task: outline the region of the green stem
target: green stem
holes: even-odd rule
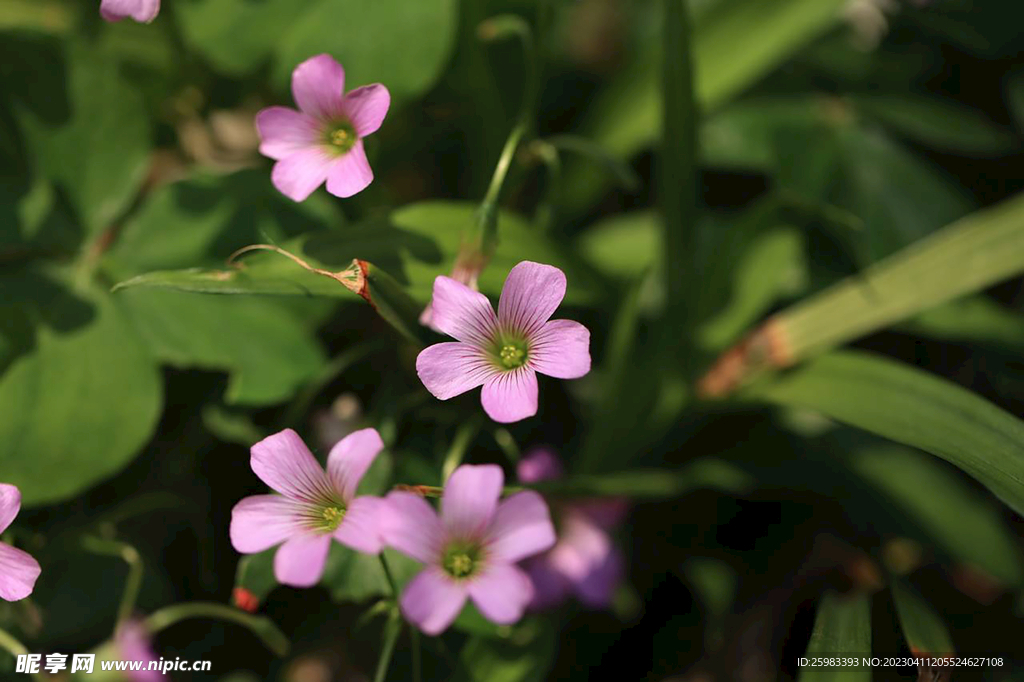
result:
[[[290,645],[286,636],[270,619],[263,616],[254,616],[229,606],[214,602],[189,602],[166,607],[151,614],[144,622],[146,628],[152,635],[185,619],[201,618],[224,621],[237,624],[247,629],[260,639],[272,652],[281,657],[287,655]]]
[[[388,621],[385,627],[385,632],[384,645],[378,663],[374,678],[374,682],[384,682],[386,677],[398,638],[401,632],[401,621],[396,610],[394,611]]]
[[[539,97],[540,79],[540,56],[530,27],[522,18],[512,15],[502,15],[483,22],[478,29],[478,35],[485,40],[493,40],[513,35],[522,42],[527,75],[524,96],[516,122],[504,144],[487,190],[478,210],[471,239],[466,240],[456,262],[455,270],[462,268],[478,273],[489,260],[498,245],[498,202],[514,156],[523,140],[532,129]]]
[[[410,626],[410,633],[412,649],[413,682],[421,682],[422,678],[421,671],[421,645],[419,632],[414,626]]]
[[[0,629],[0,647],[8,652],[15,657],[22,655],[27,655],[31,652],[16,638],[5,630]],[[39,680],[46,680],[51,678],[41,673],[30,673],[33,678]]]
[[[136,549],[132,546],[123,542],[91,536],[84,536],[82,540],[82,546],[89,551],[98,554],[121,558],[128,565],[128,574],[121,600],[118,608],[115,626],[115,632],[130,618],[134,610],[141,587],[144,573],[144,567],[141,557]]]
[[[395,602],[397,604],[399,597],[399,593],[397,585],[389,565],[383,553],[378,554],[379,560]]]
[[[477,434],[480,427],[480,418],[478,414],[461,425],[452,441],[442,467],[442,486],[446,483],[449,477],[461,463],[469,446]]]

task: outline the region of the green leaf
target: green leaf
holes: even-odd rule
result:
[[[833,352],[779,376],[751,385],[743,395],[781,405],[817,410],[839,421],[923,450],[948,461],[972,476],[1018,513],[1024,512],[1024,423],[978,396],[945,380],[898,362],[859,352]]]
[[[460,669],[454,678],[459,681],[474,682],[480,680],[491,682],[530,682],[545,678],[555,658],[558,636],[553,623],[546,619],[538,618],[526,618],[514,627],[510,636],[504,639],[476,635],[467,641],[459,655]]]
[[[268,59],[282,33],[316,3],[309,0],[262,0],[256,3],[249,0],[188,0],[175,4],[175,16],[185,42],[204,57],[215,67],[224,73],[239,75],[253,71]]]
[[[935,168],[876,130],[861,125],[851,104],[841,99],[799,97],[783,99],[755,99],[738,103],[714,116],[701,132],[706,159],[710,164],[761,169],[776,176],[780,186],[802,197],[841,208],[862,220],[866,228],[860,233],[839,235],[855,247],[863,264],[880,259],[966,214],[971,204],[960,188]]]
[[[839,22],[844,0],[777,0],[769,4],[756,0],[720,0],[702,12],[693,12],[693,54],[696,99],[706,112],[715,109],[782,64],[788,57]],[[634,50],[635,61],[620,73],[618,79],[600,95],[590,108],[584,134],[619,158],[627,159],[654,141],[661,131],[660,93],[655,40],[643,35],[641,45]],[[605,185],[601,173],[578,163],[566,176],[565,197],[571,211],[579,211],[600,195]]]
[[[662,119],[673,123],[663,127],[661,147],[659,151],[659,209],[662,220],[664,265],[660,272],[666,283],[666,325],[673,329],[671,347],[683,358],[688,357],[693,338],[678,338],[679,329],[688,335],[695,317],[694,302],[698,289],[695,285],[695,258],[697,239],[699,179],[697,165],[697,140],[698,112],[695,93],[693,58],[693,40],[689,11],[684,0],[663,0],[664,50],[662,65]]]
[[[930,147],[965,153],[996,154],[1006,150],[1014,145],[1014,138],[977,110],[943,99],[902,94],[855,95],[850,98],[857,110],[880,121],[900,133]]]
[[[456,32],[458,3],[454,0],[419,0],[413,4],[402,0],[316,0],[274,40],[276,61],[273,73],[276,81],[282,88],[288,83],[293,69],[302,61],[319,53],[329,53],[341,62],[346,70],[346,89],[374,82],[384,83],[394,99],[401,101],[422,95],[435,83],[449,58]]]
[[[87,233],[94,234],[106,228],[123,213],[136,194],[145,176],[151,148],[149,116],[135,87],[120,75],[117,63],[102,57],[94,50],[83,46],[68,49],[67,97],[69,101],[70,119],[53,124],[25,111],[20,119],[40,170],[48,177],[64,187],[79,213]]]
[[[814,626],[805,656],[848,657],[859,659],[871,654],[871,637],[870,596],[861,594],[842,596],[831,592],[824,595],[819,603]],[[872,680],[872,671],[869,665],[854,670],[829,668],[801,667],[798,682],[812,682],[833,680],[855,682]]]
[[[754,480],[736,465],[720,459],[708,457],[691,461],[676,471],[668,470],[634,469],[606,474],[579,474],[555,481],[541,482],[527,486],[549,495],[575,497],[621,496],[637,499],[654,499],[678,497],[697,489],[707,488],[731,492],[740,492],[753,486]]]
[[[304,236],[282,243],[281,248],[303,259],[312,267],[337,272],[349,267],[354,259],[367,260],[384,269],[402,284],[408,284],[408,293],[424,305],[430,296],[435,276],[447,273],[458,249],[463,229],[471,225],[476,206],[467,202],[434,201],[405,206],[386,217],[371,218],[361,223]],[[184,270],[152,272],[121,283],[118,287],[145,286],[209,293],[340,297],[355,300],[354,294],[335,280],[310,272],[279,254],[255,253],[241,259],[240,267],[229,270]],[[565,301],[571,304],[588,302],[594,298],[597,288],[593,278],[574,258],[529,225],[527,221],[511,213],[500,213],[499,220],[501,240],[494,258],[479,279],[480,291],[497,297],[511,267],[523,260],[534,260],[554,265],[565,270],[569,283]]]
[[[1024,350],[1024,315],[981,296],[976,296],[953,301],[924,312],[898,326],[901,330],[914,334],[944,341],[965,342],[1018,354]]]
[[[225,398],[229,404],[262,405],[282,402],[320,369],[325,355],[312,335],[308,320],[277,301],[251,299],[236,301],[224,298],[188,296],[180,292],[135,289],[117,293],[114,298],[159,360],[176,367],[225,371],[231,374]],[[332,206],[314,200],[298,205],[278,195],[263,172],[245,171],[225,176],[200,176],[160,188],[125,226],[121,236],[102,262],[103,270],[114,279],[152,268],[222,262],[233,250],[257,240],[276,239],[298,229],[316,230],[339,219]]]
[[[891,586],[891,590],[899,621],[912,655],[917,656],[933,656],[938,657],[955,655],[955,649],[948,630],[940,617],[924,599],[908,586],[898,581],[894,581]]]
[[[239,560],[236,571],[235,584],[235,598],[238,599],[238,589],[244,590],[257,600],[257,603],[262,603],[270,593],[278,584],[274,576],[274,557],[278,549],[276,546],[261,552],[242,556]]]
[[[161,379],[154,362],[132,326],[108,297],[89,288],[36,300],[40,290],[36,280],[18,273],[3,281],[4,294],[0,298],[0,319],[29,319],[33,327],[25,351],[15,356],[0,378],[0,479],[20,487],[25,505],[47,504],[75,495],[120,471],[149,439],[160,413],[162,396]]]
[[[115,293],[115,300],[138,330],[156,358],[162,362],[180,368],[195,368],[228,372],[231,376],[225,396],[226,403],[255,406],[283,402],[302,384],[317,374],[325,359],[323,351],[293,313],[274,301],[191,296],[182,292],[138,289]]]
[[[701,381],[699,390],[706,395],[723,395],[765,368],[785,366],[887,326],[944,302],[981,289],[1024,271],[1024,198],[1020,195],[961,219],[929,237],[871,266],[859,275],[848,278],[821,292],[792,306],[768,319],[734,357],[727,352]]]
[[[842,441],[827,440],[823,464],[833,469],[837,464],[843,468],[840,476],[843,482],[835,491],[841,497],[849,490],[855,477],[869,484],[873,498],[867,503],[877,506],[881,502],[880,516],[889,517],[901,526],[905,523],[914,529],[911,533],[924,542],[937,545],[952,558],[983,570],[986,574],[1008,585],[1020,585],[1024,578],[1023,558],[1017,540],[1006,526],[1002,512],[992,500],[981,494],[953,470],[921,452],[889,442],[849,432]]]

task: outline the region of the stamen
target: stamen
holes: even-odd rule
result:
[[[325,507],[322,511],[322,528],[323,530],[332,532],[338,528],[344,518],[345,512],[345,508],[333,507]]]
[[[499,355],[501,363],[505,368],[510,369],[517,368],[525,364],[527,354],[526,350],[522,345],[514,343],[507,343],[500,348]]]
[[[446,573],[453,578],[460,579],[469,577],[476,573],[479,567],[481,554],[479,547],[462,543],[458,543],[449,547],[443,557],[442,566]]]

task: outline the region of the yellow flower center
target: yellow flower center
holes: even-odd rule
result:
[[[456,543],[448,548],[443,557],[442,566],[446,573],[450,576],[457,579],[467,578],[475,573],[479,566],[481,554],[479,547],[462,543]]]
[[[525,364],[527,356],[527,351],[524,344],[517,343],[513,342],[502,345],[499,351],[499,356],[501,364],[507,369],[515,369]]]
[[[338,528],[344,518],[345,512],[344,508],[334,507],[327,507],[322,510],[323,525],[322,523],[323,530],[332,531],[332,532]]]
[[[333,125],[326,133],[323,139],[330,148],[335,152],[339,154],[343,154],[347,152],[354,146],[358,139],[353,126],[348,121],[342,121]]]

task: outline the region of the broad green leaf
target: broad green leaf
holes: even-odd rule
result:
[[[263,170],[246,170],[227,175],[200,175],[164,186],[153,192],[142,207],[127,221],[114,245],[106,255],[102,265],[112,278],[121,279],[151,270],[212,265],[222,266],[232,252],[246,245],[270,240],[277,241],[294,235],[312,232],[337,225],[343,221],[334,203],[324,196],[314,195],[300,205],[284,197],[271,184],[268,173]]]
[[[814,626],[805,656],[846,657],[860,659],[871,654],[871,637],[870,596],[861,594],[843,596],[830,592],[823,595],[819,603]],[[837,681],[850,682],[871,681],[873,672],[870,666],[848,669],[801,667],[798,682]]]
[[[866,482],[885,503],[886,513],[895,515],[899,522],[908,522],[921,531],[925,540],[936,544],[953,558],[984,570],[989,575],[1008,585],[1020,585],[1024,578],[1024,564],[1019,543],[1005,524],[1000,510],[953,471],[920,452],[883,441],[833,449],[831,463],[843,466],[851,474]]]
[[[944,302],[984,288],[1024,271],[1024,198],[1023,194],[970,215],[853,276],[769,318],[752,336],[736,357],[725,354],[700,382],[700,391],[706,395],[721,395],[729,392],[753,375],[768,367],[785,366],[887,326]]]
[[[1004,151],[1013,146],[1014,138],[977,110],[943,99],[900,94],[865,94],[850,97],[857,110],[880,121],[900,133],[918,142],[937,148],[968,153],[995,154]]]
[[[237,605],[241,606],[240,601],[255,598],[257,603],[262,603],[270,593],[278,584],[275,579],[273,569],[274,557],[278,549],[276,546],[261,552],[242,556],[239,560],[236,570],[234,590],[234,598]]]
[[[928,603],[910,587],[899,581],[894,581],[891,585],[891,591],[901,628],[912,654],[916,656],[955,656],[955,649],[948,630],[942,619]]]
[[[769,4],[759,0],[722,0],[703,12],[694,11],[693,48],[696,99],[704,110],[713,110],[776,68],[795,52],[839,22],[844,0],[777,0]],[[655,140],[661,130],[660,94],[655,42],[645,35],[643,45],[634,50],[635,62],[622,71],[616,82],[604,91],[591,106],[584,134],[620,158],[627,159]],[[579,163],[566,177],[565,196],[571,210],[581,210],[598,196],[605,185],[601,173]]]
[[[477,635],[467,641],[459,655],[460,665],[455,680],[470,682],[485,680],[489,682],[530,682],[545,678],[556,656],[558,634],[553,624],[547,619],[528,617],[515,626],[508,638],[502,639]]]
[[[177,367],[225,371],[231,374],[225,399],[229,404],[260,405],[282,402],[318,371],[325,358],[311,332],[309,320],[278,301],[251,299],[236,301],[225,298],[189,296],[181,292],[136,289],[115,293],[115,299],[159,360]],[[201,176],[169,185],[157,190],[125,226],[117,242],[102,262],[106,274],[115,279],[153,268],[222,262],[233,250],[257,240],[276,239],[298,229],[314,230],[339,220],[331,205],[314,200],[298,205],[278,195],[262,172],[245,171],[225,176]],[[300,270],[282,257],[282,262]]]
[[[282,402],[307,380],[315,376],[325,359],[323,351],[293,313],[275,302],[248,298],[239,300],[222,297],[194,296],[175,291],[133,289],[115,293],[115,300],[159,361],[177,367],[224,371],[231,374],[225,397],[229,404],[257,406]]]
[[[462,231],[471,224],[476,206],[467,202],[434,201],[406,206],[385,217],[371,218],[361,223],[307,235],[282,243],[281,248],[303,259],[309,266],[335,272],[347,269],[356,258],[372,262],[408,286],[409,294],[424,304],[429,299],[435,277],[449,272],[460,243]],[[233,269],[156,271],[122,282],[119,286],[150,286],[197,292],[231,294],[267,294],[301,296],[330,296],[356,300],[356,296],[337,281],[308,271],[279,253],[246,254]],[[493,296],[499,295],[506,276],[513,266],[523,260],[534,260],[561,267],[568,277],[567,303],[576,304],[593,300],[597,288],[592,276],[569,255],[515,214],[501,213],[499,219],[500,242],[494,258],[479,279],[480,291]]]
[[[183,38],[190,47],[198,52],[220,71],[231,74],[244,74],[253,71],[269,58],[282,32],[316,4],[313,0],[263,0],[256,2],[249,0],[186,0],[175,4],[175,15]]]
[[[49,123],[26,111],[19,117],[42,173],[63,187],[73,202],[88,233],[94,234],[106,228],[127,208],[144,179],[151,149],[149,116],[135,87],[120,75],[117,63],[84,46],[67,50],[67,90],[69,120]],[[63,94],[53,93],[52,98],[59,99]]]
[[[401,0],[314,0],[305,11],[275,39],[274,79],[282,87],[288,83],[293,69],[303,60],[320,53],[331,53],[346,68],[346,89],[378,81],[386,86],[395,100],[403,101],[421,95],[435,83],[449,58],[456,32],[458,3],[454,0],[422,0],[412,3]]]
[[[25,319],[32,321],[32,337],[0,377],[0,480],[20,486],[25,505],[36,505],[66,499],[115,474],[124,467],[149,439],[159,416],[162,397],[161,379],[152,357],[130,323],[106,295],[88,288],[36,300],[39,290],[32,280],[15,274],[4,282],[5,293],[0,299],[0,320]]]
[[[769,200],[736,216],[706,216],[701,226],[697,272],[700,283],[697,303],[699,323],[697,337],[699,347],[708,351],[720,350],[774,305],[781,297],[794,295],[804,288],[807,278],[803,233],[779,213],[777,200]],[[589,228],[581,237],[578,243],[582,257],[592,266],[607,276],[616,278],[635,277],[658,265],[655,257],[661,243],[655,214],[644,211],[613,216]]]
[[[709,164],[762,169],[775,175],[780,186],[802,197],[841,208],[860,219],[865,228],[857,233],[839,235],[855,247],[865,265],[901,248],[966,214],[971,204],[960,188],[932,165],[914,155],[878,131],[860,124],[855,107],[841,98],[790,98],[754,99],[737,103],[713,117],[702,130],[703,153]]]
[[[919,448],[948,461],[972,476],[1018,513],[1024,512],[1024,422],[968,391],[948,381],[895,361],[864,353],[845,351],[825,355],[783,374],[751,385],[743,395],[776,404],[816,410],[837,420],[904,444]]]

